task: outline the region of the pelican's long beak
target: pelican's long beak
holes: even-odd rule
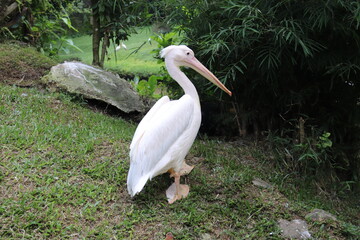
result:
[[[210,81],[221,89],[225,92],[231,96],[232,94],[232,92],[225,87],[212,72],[211,72],[200,62],[194,57],[190,59],[186,59],[185,62],[188,67],[190,67],[196,71]]]

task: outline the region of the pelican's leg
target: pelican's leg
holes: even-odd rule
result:
[[[175,181],[167,190],[166,193],[168,200],[169,204],[171,204],[177,200],[187,197],[187,196],[189,192],[189,187],[188,185],[180,184],[180,173],[177,173],[175,172],[171,175],[174,177]]]
[[[191,166],[187,164],[186,164],[185,160],[182,165],[182,169],[181,167],[179,174],[180,174],[180,176],[186,175],[190,173],[194,167],[195,166]]]

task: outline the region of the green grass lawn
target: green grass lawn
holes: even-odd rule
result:
[[[157,177],[147,184],[142,192],[132,200],[126,192],[126,177],[129,165],[128,158],[129,145],[136,126],[119,118],[108,116],[100,112],[89,109],[82,101],[63,93],[49,93],[33,88],[22,88],[0,84],[0,239],[165,239],[166,232],[172,232],[176,239],[202,239],[210,235],[213,239],[282,239],[276,222],[281,218],[289,220],[303,217],[312,207],[323,207],[319,201],[312,201],[308,206],[301,202],[290,200],[276,188],[271,190],[258,188],[251,184],[253,177],[261,177],[266,180],[271,172],[265,163],[263,168],[260,160],[268,157],[252,144],[248,145],[222,142],[217,140],[197,140],[194,145],[188,158],[188,162],[195,165],[195,169],[182,180],[191,186],[189,197],[178,201],[172,205],[167,204],[165,190],[172,183],[167,174]],[[341,212],[336,212],[340,220],[335,223],[309,223],[312,236],[316,239],[356,239],[359,228],[340,219],[346,219]]]
[[[139,28],[136,33],[131,35],[127,41],[123,41],[127,48],[127,50],[121,48],[116,52],[112,43],[110,47],[109,46],[107,60],[105,60],[104,67],[117,72],[133,75],[149,75],[158,73],[162,65],[158,63],[151,51],[157,47],[157,43],[153,41],[151,43],[147,40],[154,35],[150,28]],[[92,40],[90,35],[86,35],[72,39],[75,45],[80,48],[83,52],[80,52],[73,48],[69,48],[70,52],[68,54],[60,53],[59,60],[64,60],[78,58],[85,63],[91,64],[92,60]],[[141,46],[145,42],[146,44],[136,53],[130,54],[135,50]]]
[[[278,225],[279,218],[290,220],[303,217],[313,208],[322,208],[336,215],[339,221],[320,223],[308,222],[310,232],[314,239],[360,239],[359,214],[359,205],[339,198],[322,197],[308,184],[277,171],[272,166],[272,152],[264,149],[259,142],[224,142],[216,139],[210,140],[203,136],[196,140],[187,159],[188,164],[195,165],[195,169],[181,181],[190,185],[190,193],[188,197],[169,205],[166,200],[165,191],[172,181],[167,174],[156,177],[148,183],[140,194],[131,200],[126,189],[126,179],[129,166],[128,148],[137,125],[117,117],[111,117],[98,110],[89,108],[83,99],[64,93],[50,93],[44,89],[30,88],[41,85],[40,76],[56,63],[41,55],[32,48],[0,43],[0,62],[3,67],[0,76],[0,239],[165,239],[166,232],[172,232],[176,239],[236,239],[282,239]],[[272,183],[275,187],[271,189],[262,189],[251,184],[254,177],[259,177]]]

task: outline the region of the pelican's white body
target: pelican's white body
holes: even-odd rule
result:
[[[231,94],[208,69],[201,64],[194,56],[192,50],[185,46],[181,45],[179,46],[170,46],[162,50],[161,56],[165,58],[166,67],[171,77],[179,83],[186,94],[179,99],[171,101],[167,96],[161,97],[142,120],[137,128],[130,146],[130,167],[127,179],[127,185],[129,194],[133,196],[142,190],[147,181],[156,176],[171,170],[178,174],[183,165],[184,159],[195,139],[201,123],[201,112],[199,98],[196,90],[194,86],[184,73],[180,70],[179,66],[190,66],[225,91]]]
[[[195,102],[189,95],[184,95],[178,100],[170,101],[167,95],[161,98],[146,115],[139,125],[134,135],[133,141],[130,146],[130,156],[131,162],[127,180],[128,188],[128,192],[132,196],[141,191],[147,181],[158,175],[165,173],[170,169],[179,172],[185,157],[193,143],[195,139],[199,129],[201,121],[201,112],[199,102]]]

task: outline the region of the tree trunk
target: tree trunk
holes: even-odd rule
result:
[[[301,116],[299,119],[299,140],[302,145],[305,141],[305,130],[304,127],[305,129],[304,125],[305,121]]]
[[[107,48],[109,44],[109,34],[106,30],[104,33],[104,34],[102,46],[101,57],[100,62],[100,66],[102,67],[104,66],[104,62],[106,54]]]
[[[92,65],[99,66],[101,66],[99,55],[100,42],[101,38],[100,31],[100,20],[99,13],[97,9],[95,9],[95,5],[96,5],[98,1],[96,0],[91,0],[92,10],[92,31],[93,35],[92,36],[92,44],[93,58]]]
[[[1,5],[1,8],[4,8],[4,10],[2,9],[0,9],[0,21],[4,20],[7,16],[11,14],[13,11],[17,9],[18,5],[18,3],[17,2],[13,2],[12,4],[6,7]]]

